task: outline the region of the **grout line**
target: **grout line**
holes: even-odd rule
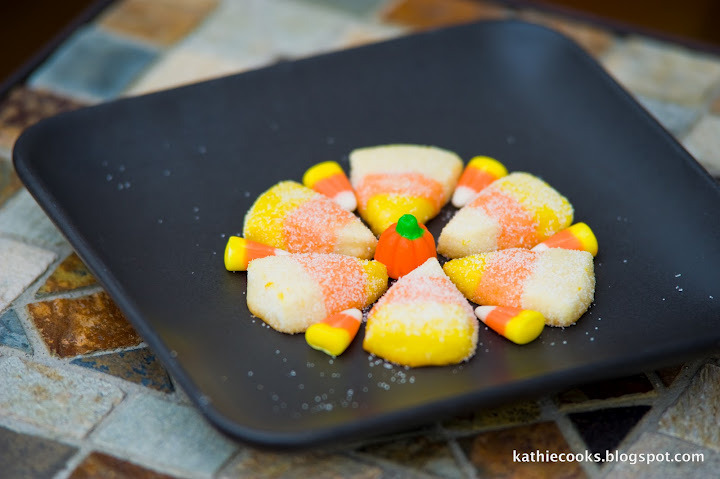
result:
[[[478,472],[474,465],[463,450],[455,438],[449,438],[447,441],[448,446],[452,455],[455,460],[456,464],[462,473],[469,479],[478,479]]]

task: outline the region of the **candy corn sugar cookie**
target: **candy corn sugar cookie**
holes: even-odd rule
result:
[[[590,305],[594,296],[595,282],[593,258],[589,252],[564,249],[550,249],[540,252],[517,248],[473,255],[447,262],[443,268],[452,281],[467,298],[480,305],[504,306],[515,307],[537,311],[544,315],[548,326],[568,326],[577,321]]]
[[[372,259],[377,241],[371,231],[353,214],[345,210],[329,198],[295,182],[285,181],[273,186],[258,198],[245,216],[244,238],[295,253],[309,252],[328,253],[338,253],[365,259]]]
[[[464,170],[460,178],[453,194],[452,201],[453,206],[460,208],[464,206],[478,193],[494,181],[509,174],[506,167],[498,161],[492,158],[484,156],[473,157]]]
[[[337,162],[329,161],[314,165],[306,171],[303,177],[303,184],[307,187],[312,189],[330,198],[336,202],[344,209],[348,211],[354,211],[357,206],[356,197],[349,180],[340,166]]]
[[[331,356],[338,356],[344,352],[350,344],[356,335],[362,321],[362,312],[356,308],[352,308],[341,312],[333,314],[329,316],[320,322],[309,326],[305,333],[306,342],[313,348],[322,351]]]
[[[443,272],[436,258],[430,258],[422,265],[399,279],[373,307],[368,316],[363,346],[365,350],[391,362],[412,367],[421,366],[455,364],[469,359],[474,355],[478,336],[478,323],[468,302]]]
[[[379,235],[404,214],[413,214],[420,223],[424,223],[438,214],[441,208],[448,202],[462,171],[463,162],[455,153],[432,146],[404,145],[386,145],[356,149],[350,153],[351,182],[356,191],[359,212],[375,234]]]
[[[598,251],[598,242],[593,232],[587,224],[581,222],[573,225],[555,234],[546,240],[532,248],[535,251],[541,251],[552,248],[557,248],[570,249],[590,252],[595,257]]]
[[[303,332],[311,325],[321,321],[330,315],[352,308],[361,309],[370,305],[387,289],[388,278],[385,266],[377,261],[369,261],[343,255],[307,253],[265,257],[252,261],[248,267],[247,290],[247,302],[250,312],[278,331],[289,333]]]
[[[225,266],[228,271],[246,271],[250,261],[264,257],[269,256],[289,254],[285,251],[277,248],[236,236],[230,236],[225,248],[224,259]]]
[[[444,228],[438,240],[438,252],[449,258],[459,258],[473,254],[515,247],[531,248],[561,230],[571,225],[573,217],[573,209],[569,201],[545,182],[534,176],[527,173],[513,173],[493,182],[474,197],[471,202],[457,212]]]

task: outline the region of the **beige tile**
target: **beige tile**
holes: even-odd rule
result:
[[[611,33],[606,30],[584,23],[571,20],[561,16],[545,14],[535,11],[524,11],[519,14],[519,18],[522,20],[542,25],[557,31],[569,37],[577,43],[589,53],[594,56],[598,57],[606,53],[613,43],[614,39]]]
[[[33,246],[9,239],[0,237],[0,313],[4,310],[29,286],[41,275],[56,258],[55,253]]]
[[[720,177],[720,116],[712,115],[707,115],[698,122],[690,131],[683,141],[685,147],[712,176]]]

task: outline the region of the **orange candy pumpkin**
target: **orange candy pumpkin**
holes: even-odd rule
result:
[[[436,248],[434,238],[424,225],[419,224],[414,216],[410,214],[405,214],[383,232],[378,241],[374,259],[386,265],[389,278],[396,279],[407,274],[430,258],[436,257]]]

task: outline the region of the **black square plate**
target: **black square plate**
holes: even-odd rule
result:
[[[211,421],[228,434],[254,444],[278,447],[302,447],[382,433],[448,416],[470,408],[657,366],[718,345],[720,334],[720,189],[695,161],[643,109],[573,42],[544,28],[516,22],[490,22],[421,34],[385,43],[317,57],[141,97],[122,100],[57,116],[30,128],[18,142],[13,154],[20,177],[166,366]],[[511,169],[539,174],[573,202],[577,221],[586,221],[597,233],[601,250],[596,259],[596,302],[575,327],[546,330],[536,342],[520,348],[483,328],[477,355],[464,366],[406,369],[371,359],[361,348],[362,331],[346,353],[334,360],[306,346],[303,335],[282,335],[250,316],[245,303],[246,274],[225,272],[222,257],[228,235],[240,233],[244,214],[258,194],[282,179],[300,179],[306,167],[323,160],[345,161],[352,148],[389,143],[431,144],[454,150],[466,160],[477,153],[497,157]],[[448,208],[428,225],[436,236],[452,212]]]

